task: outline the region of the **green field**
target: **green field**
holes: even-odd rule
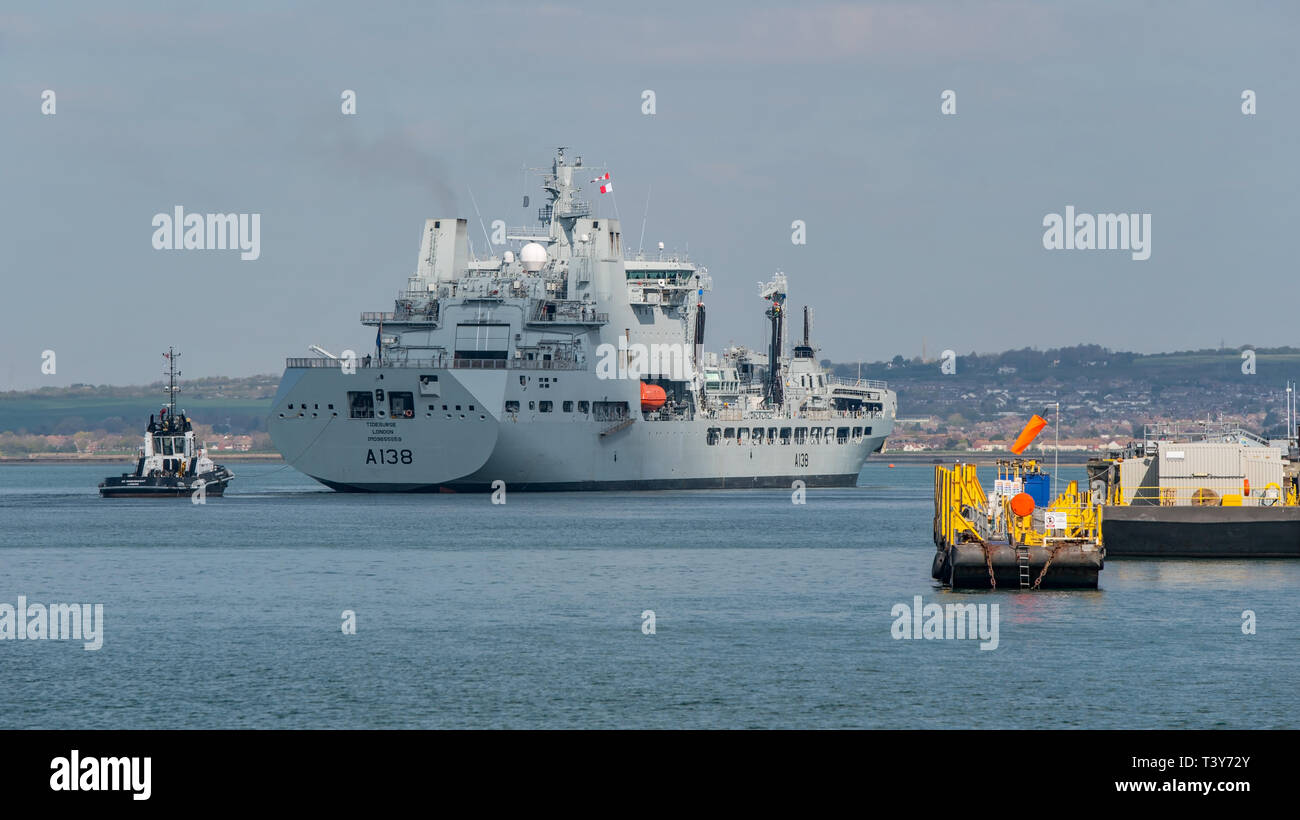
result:
[[[47,398],[18,393],[15,397],[0,398],[0,431],[34,435],[67,434],[88,430],[106,429],[112,432],[123,430],[142,432],[151,413],[157,414],[162,404],[161,397],[105,398],[92,396]],[[265,419],[271,408],[271,399],[193,399],[180,405],[197,424],[225,425],[229,419],[233,432],[240,433],[265,429]]]

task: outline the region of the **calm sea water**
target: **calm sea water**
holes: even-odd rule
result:
[[[240,465],[229,495],[200,506],[184,501],[100,500],[95,483],[115,466],[0,466],[0,602],[103,603],[104,648],[86,652],[78,642],[0,640],[1,728],[648,727],[1241,727],[1300,727],[1294,703],[1300,660],[1296,597],[1300,589],[1300,562],[1111,561],[1097,591],[950,593],[931,582],[931,467],[869,464],[854,489],[812,490],[798,507],[783,490],[509,495],[505,506],[478,495],[337,495],[278,465]],[[976,641],[894,640],[890,609],[918,595],[928,602],[999,603],[1000,646],[983,652]],[[1256,612],[1258,634],[1242,634],[1242,611]],[[357,615],[357,635],[342,634],[341,612]],[[641,612],[655,611],[656,635],[643,635]]]

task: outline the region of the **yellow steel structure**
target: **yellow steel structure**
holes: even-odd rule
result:
[[[1077,481],[1070,481],[1066,490],[1044,509],[1045,513],[1064,514],[1066,527],[1047,531],[1045,515],[1015,515],[1011,509],[1011,495],[1002,494],[993,508],[978,478],[976,464],[957,464],[950,467],[936,465],[934,490],[936,542],[942,546],[971,541],[999,540],[1013,545],[1048,546],[1051,542],[1070,541],[1101,542],[1101,508],[1094,504],[1091,494],[1080,492]],[[998,461],[998,480],[1017,481],[1040,471],[1036,461],[1019,460]],[[1035,529],[1036,516],[1042,529]]]
[[[936,512],[934,522],[937,543],[948,545],[970,540],[977,541],[982,540],[972,518],[987,508],[987,496],[979,482],[974,464],[958,464],[949,469],[939,464],[935,468],[934,498]]]

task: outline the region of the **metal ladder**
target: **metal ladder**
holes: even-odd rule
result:
[[[1030,577],[1029,554],[1029,546],[1021,545],[1016,547],[1016,552],[1019,571],[1019,581],[1021,589],[1028,589],[1031,585]]]

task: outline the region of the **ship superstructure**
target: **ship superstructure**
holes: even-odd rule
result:
[[[471,255],[467,219],[427,219],[416,267],[390,312],[361,314],[361,323],[377,330],[374,350],[289,359],[267,426],[273,441],[288,463],[332,489],[356,491],[484,491],[503,481],[511,490],[636,489],[726,487],[852,485],[869,453],[880,450],[893,425],[897,399],[884,382],[838,379],[816,362],[806,312],[802,340],[788,353],[787,280],[780,272],[758,286],[772,332],[763,351],[732,346],[721,355],[704,352],[705,294],[712,288],[709,272],[682,254],[626,254],[620,222],[594,214],[591,202],[581,197],[582,160],[560,149],[541,179],[548,202],[538,210],[539,227],[507,230],[509,249],[487,259]]]

